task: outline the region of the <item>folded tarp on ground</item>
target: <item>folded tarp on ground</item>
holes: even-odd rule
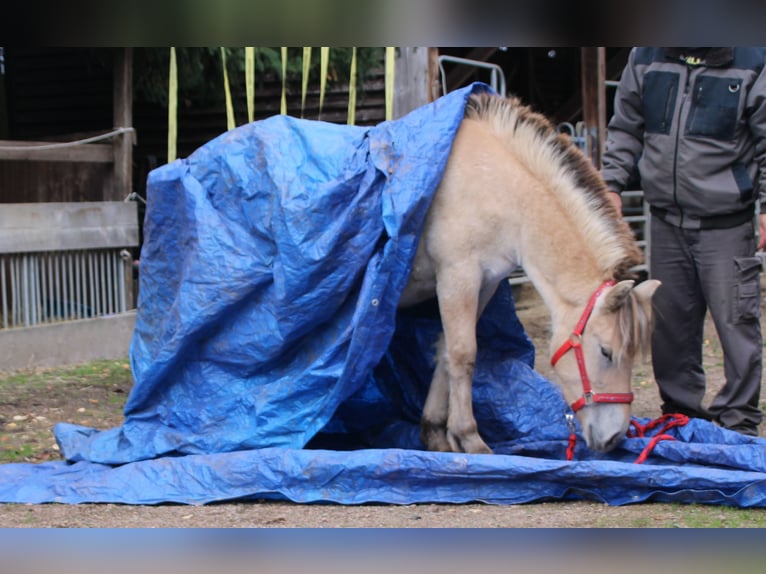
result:
[[[480,321],[474,396],[476,415],[483,436],[498,454],[489,456],[425,452],[419,442],[417,424],[431,374],[431,353],[441,324],[433,304],[399,312],[395,307],[407,277],[425,214],[441,176],[469,94],[487,87],[476,83],[396,120],[370,128],[343,126],[279,116],[231,130],[190,155],[150,173],[137,320],[130,356],[135,383],[127,402],[123,426],[103,431],[61,423],[54,430],[67,462],[0,465],[0,502],[202,503],[226,500],[264,498],[345,503],[485,502],[505,504],[547,500],[587,498],[617,504],[656,500],[766,507],[766,440],[744,437],[698,420],[673,431],[678,440],[661,442],[645,465],[632,464],[649,438],[626,439],[617,451],[598,457],[579,444],[575,462],[564,461],[568,434],[564,417],[568,408],[556,387],[533,371],[534,350],[516,316],[509,285],[500,289]]]

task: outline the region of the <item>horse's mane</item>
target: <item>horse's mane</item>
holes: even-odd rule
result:
[[[566,208],[563,212],[569,214],[576,222],[586,241],[592,248],[606,278],[617,280],[632,277],[629,269],[642,261],[642,255],[630,228],[617,211],[608,196],[609,191],[599,172],[566,135],[559,134],[547,118],[524,105],[516,98],[503,98],[489,93],[473,94],[466,105],[465,117],[487,123],[501,138],[518,159],[541,181],[548,185]]]

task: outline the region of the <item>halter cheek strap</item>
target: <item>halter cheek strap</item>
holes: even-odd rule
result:
[[[615,285],[615,281],[607,280],[592,295],[571,335],[558,349],[551,358],[551,365],[554,366],[570,348],[574,350],[583,388],[583,396],[571,404],[572,411],[577,412],[585,406],[595,403],[631,403],[633,399],[633,393],[593,393],[588,375],[582,350],[582,334],[598,298],[605,289]]]

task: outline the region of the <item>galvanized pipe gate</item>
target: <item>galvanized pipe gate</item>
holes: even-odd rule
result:
[[[133,261],[130,249],[139,246],[138,212],[136,202],[76,202],[65,203],[3,204],[0,208],[0,336],[4,348],[0,354],[0,370],[50,363],[60,365],[63,356],[83,359],[114,354],[97,348],[112,333],[109,319],[119,325],[120,339],[110,343],[122,357],[128,354],[126,336],[130,332],[134,311]]]

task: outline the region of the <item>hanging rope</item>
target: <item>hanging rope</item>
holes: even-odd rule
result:
[[[319,117],[321,118],[325,94],[329,63],[329,47],[320,47],[320,85],[319,108]]]
[[[303,50],[302,73],[302,82],[301,105],[301,118],[303,118],[304,114],[307,91],[308,85],[310,64],[312,48],[310,47],[304,47]]]
[[[248,122],[254,122],[255,89],[255,47],[245,47],[245,65],[246,87],[247,108]]]
[[[77,146],[112,138],[125,133],[135,133],[134,127],[119,127],[109,132],[102,134],[78,140],[67,142],[61,142],[46,144],[38,144],[19,146],[12,146],[0,145],[0,149],[14,151],[32,151],[58,149]]]
[[[393,117],[393,115],[395,68],[395,47],[386,47],[385,52],[385,119],[390,121]]]
[[[226,107],[227,123],[227,130],[232,130],[235,126],[235,121],[233,105],[229,81],[227,68],[226,53],[224,48],[220,47],[222,63]]]
[[[287,47],[281,47],[282,69],[282,88],[280,110],[281,115],[287,115],[286,90],[286,84],[287,62]]]
[[[168,133],[167,152],[168,164],[176,159],[177,155],[177,114],[178,92],[177,64],[175,47],[170,47],[170,53],[168,99]]]
[[[348,125],[355,125],[356,107],[356,102],[357,90],[356,86],[357,78],[357,51],[356,47],[352,47],[352,54],[349,85],[349,92],[348,115],[347,121]]]

